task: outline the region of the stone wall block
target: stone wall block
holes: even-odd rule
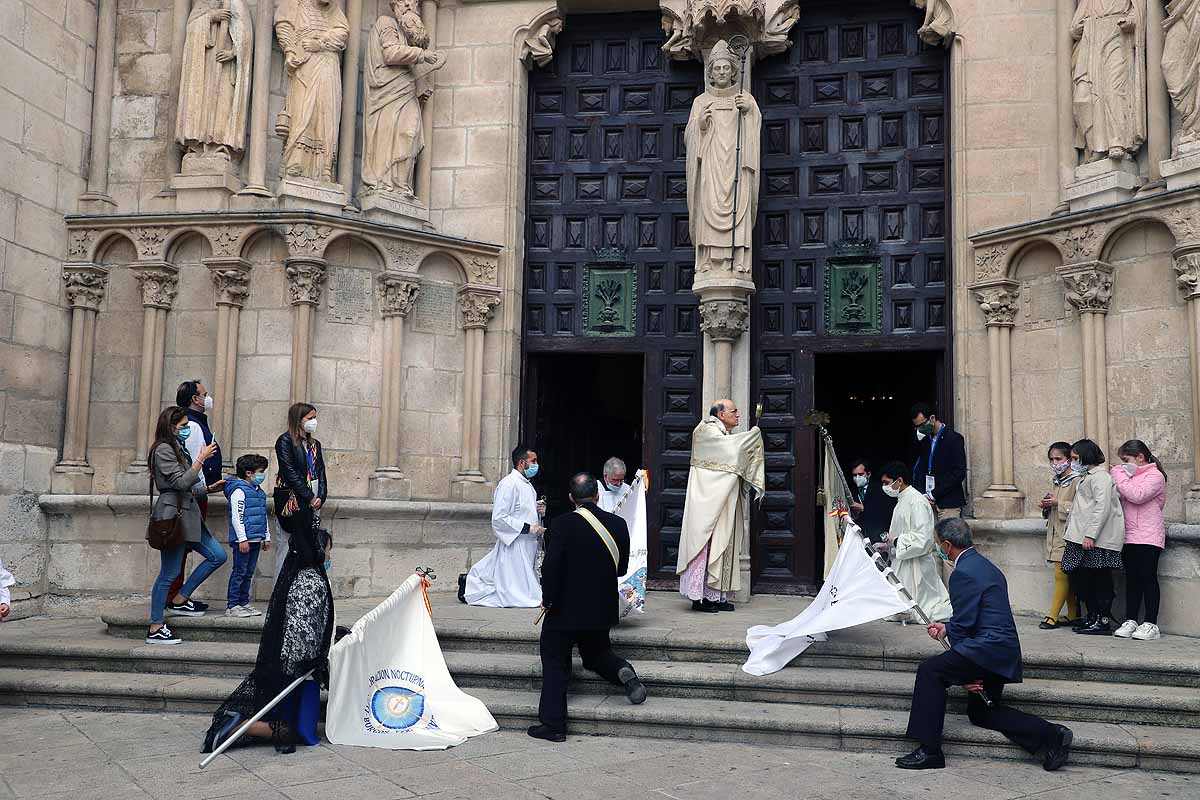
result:
[[[311,362],[309,385],[309,396],[312,404],[325,403],[333,403],[336,399],[336,375],[338,362],[334,359],[326,358],[313,358]]]
[[[329,474],[336,477],[330,478],[332,492],[338,495],[347,497],[366,498],[369,486],[368,481],[376,466],[376,456],[374,452],[363,453],[350,449],[335,451],[331,448],[324,453]],[[356,430],[348,435],[351,443],[349,447],[353,448],[357,434]],[[323,446],[327,441],[322,437]],[[327,411],[324,418],[328,418]]]
[[[238,359],[236,395],[239,400],[258,401],[285,401],[289,398],[290,382],[290,363],[289,359],[272,356],[253,356]]]
[[[0,172],[5,175],[3,190],[32,201],[47,208],[54,208],[56,204],[56,190],[57,172],[54,164],[38,158],[31,158],[16,144],[0,140]],[[21,142],[24,129],[23,113],[16,117],[21,124],[21,128],[14,141]],[[15,197],[12,201],[15,215]]]
[[[370,361],[372,328],[370,325],[354,325],[335,323],[330,323],[321,316],[322,309],[318,306],[318,317],[314,327],[313,352],[328,358],[346,359],[364,362]]]
[[[377,595],[389,594],[410,577],[417,567],[431,567],[440,579],[431,583],[430,591],[457,591],[457,575],[467,570],[471,548],[463,546],[437,548],[433,547],[407,547],[384,551],[377,550],[372,561],[371,584],[371,593]],[[487,551],[478,552],[476,561]]]
[[[7,90],[55,116],[63,116],[66,104],[66,77],[49,65],[45,64],[6,39],[0,38],[0,87]]]
[[[128,357],[97,355],[93,363],[93,377],[90,396],[93,401],[137,403],[137,387],[140,365],[140,359],[136,357]]]
[[[454,89],[453,124],[464,126],[505,124],[508,120],[509,114],[510,93],[505,86],[473,86]]]
[[[258,325],[255,341],[255,352],[260,355],[269,355],[290,356],[292,348],[292,314],[290,309],[265,309],[256,313]],[[246,317],[245,311],[242,318]]]
[[[379,407],[380,401],[379,369],[377,365],[343,361],[337,363],[336,394],[336,402],[347,405]]]
[[[113,97],[113,113],[111,133],[114,139],[149,139],[155,137],[158,98],[151,96],[126,95]]]
[[[64,352],[69,348],[69,312],[57,306],[33,299],[21,297],[15,297],[13,309],[13,342]]]

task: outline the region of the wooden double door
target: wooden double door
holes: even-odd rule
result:
[[[941,364],[947,351],[949,262],[946,205],[946,53],[918,41],[919,14],[902,0],[879,2],[806,3],[788,51],[755,64],[753,91],[763,113],[761,184],[756,232],[751,341],[752,397],[763,404],[768,494],[755,522],[752,557],[755,592],[798,592],[820,584],[813,433],[801,420],[816,401],[817,355],[918,350]],[[702,347],[686,201],[684,131],[692,100],[703,87],[700,64],[667,60],[657,13],[571,15],[557,41],[554,60],[530,73],[522,432],[533,447],[552,448],[565,432],[555,400],[538,396],[582,387],[565,371],[557,383],[554,356],[588,359],[612,376],[621,397],[638,370],[643,403],[605,426],[621,432],[609,449],[636,452],[649,474],[650,580],[672,583],[687,480],[691,430],[712,399],[701,397]],[[826,285],[848,241],[864,241],[854,252],[876,270],[870,330],[845,330],[826,315],[845,314],[845,304],[826,310],[826,300],[841,284]],[[838,379],[836,357],[822,361],[821,380]],[[601,432],[580,453],[602,452],[607,445]],[[601,467],[588,463],[562,465],[562,472]],[[636,447],[625,440],[636,429]]]

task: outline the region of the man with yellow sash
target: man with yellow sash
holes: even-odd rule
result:
[[[692,601],[692,610],[708,612],[733,611],[732,595],[741,589],[739,565],[741,549],[747,536],[752,498],[765,494],[765,465],[763,439],[758,426],[740,434],[733,432],[740,422],[740,414],[734,401],[724,399],[716,402],[693,431],[690,467],[678,553],[677,572],[680,577],[680,593]]]
[[[629,555],[629,534],[624,519],[598,508],[599,485],[593,476],[581,472],[571,479],[570,496],[576,511],[555,518],[545,536],[545,555],[542,567],[542,603],[546,611],[540,639],[540,652],[543,672],[538,724],[527,729],[530,736],[554,742],[566,741],[567,691],[570,676],[572,651],[577,644],[584,667],[623,689],[630,702],[638,705],[646,700],[647,692],[632,666],[613,652],[608,631],[620,621],[614,585],[627,570]]]

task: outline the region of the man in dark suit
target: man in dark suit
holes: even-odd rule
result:
[[[935,507],[939,519],[961,516],[965,500],[964,485],[967,469],[964,438],[940,419],[935,408],[930,403],[916,403],[910,413],[917,440],[917,454],[912,485],[925,495]]]
[[[1067,762],[1074,733],[1068,728],[1004,705],[1001,701],[1004,685],[1022,681],[1022,657],[1003,572],[974,549],[970,528],[964,520],[951,517],[936,524],[935,537],[939,555],[955,564],[949,586],[953,615],[947,623],[931,623],[927,633],[934,639],[948,638],[953,648],[923,661],[917,671],[907,735],[921,744],[915,751],[896,760],[897,766],[906,769],[934,769],[946,766],[941,747],[948,685],[961,685],[969,691],[967,714],[973,725],[998,731],[1033,755],[1043,749],[1043,767],[1048,771],[1055,771]],[[990,707],[980,695],[981,691],[993,703]]]
[[[881,481],[872,476],[870,464],[863,459],[857,459],[851,463],[851,489],[852,495],[850,508],[852,518],[872,544],[886,541],[886,536],[897,501],[883,493]]]
[[[543,672],[538,724],[527,729],[530,736],[555,742],[566,741],[567,693],[573,648],[578,645],[584,668],[623,688],[628,699],[636,705],[645,701],[647,692],[632,666],[613,652],[608,632],[619,622],[617,579],[628,571],[629,535],[625,520],[598,508],[599,485],[593,476],[581,472],[571,479],[570,496],[576,511],[556,517],[545,536],[546,551],[542,567],[542,604],[547,611],[539,643]]]

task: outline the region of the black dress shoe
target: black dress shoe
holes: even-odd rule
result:
[[[897,758],[895,762],[897,767],[904,769],[916,770],[933,769],[941,769],[945,767],[944,755],[940,752],[934,753],[929,752],[923,747],[919,747],[908,755]]]
[[[1076,632],[1089,625],[1094,621],[1094,617],[1092,615],[1088,614],[1071,622],[1071,628]]]
[[[714,603],[714,607],[721,612],[730,612],[735,611],[735,606],[732,602],[725,601],[717,603]]]
[[[529,736],[557,743],[565,742],[566,736],[564,732],[558,731],[544,724],[538,724],[528,728],[527,732]]]
[[[458,591],[457,595],[458,599],[461,603],[467,603],[465,597],[467,574],[463,573],[458,575]]]
[[[210,753],[222,744],[241,726],[245,719],[241,713],[226,710],[224,719],[218,727],[210,728],[202,747],[202,753]]]
[[[641,704],[646,700],[648,692],[636,673],[632,666],[626,665],[618,670],[618,679],[622,682],[626,696],[630,703],[635,704]]]
[[[1098,617],[1089,624],[1076,630],[1076,633],[1087,635],[1098,635],[1111,636],[1112,630],[1109,617]]]
[[[694,611],[709,613],[717,613],[718,609],[715,604],[707,600],[693,600],[691,610]]]
[[[1067,727],[1060,725],[1056,725],[1051,741],[1046,750],[1043,763],[1044,769],[1048,771],[1054,771],[1065,765],[1069,758],[1071,745],[1073,741],[1073,732]]]

